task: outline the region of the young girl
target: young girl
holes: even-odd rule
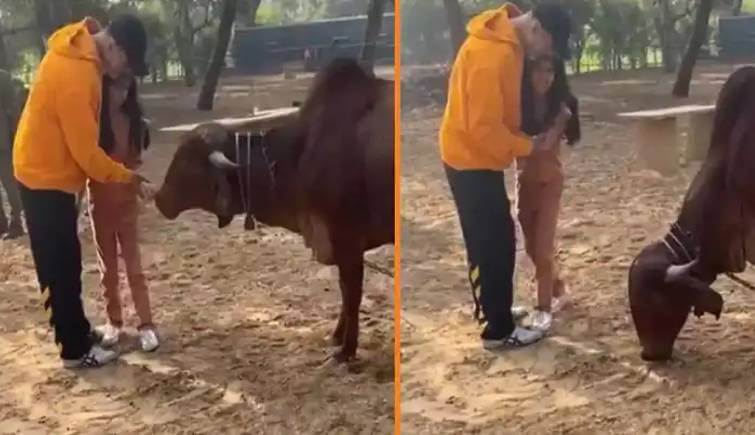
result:
[[[564,134],[570,146],[580,139],[580,132],[576,99],[571,95],[566,78],[564,63],[557,59],[547,57],[529,61],[525,66],[522,93],[522,131],[532,136],[543,134],[548,146],[542,151],[534,151],[530,156],[517,160],[518,218],[524,235],[526,252],[535,265],[537,286],[538,304],[532,318],[532,327],[546,332],[552,324],[552,314],[562,308],[566,295],[564,282],[559,276],[555,255],[555,237],[564,177],[560,157],[560,143]]]
[[[136,311],[140,321],[138,328],[141,346],[144,351],[153,351],[160,345],[152,318],[148,290],[141,264],[138,242],[138,204],[136,187],[129,184],[102,184],[90,180],[89,187],[90,212],[101,272],[101,279],[107,311],[108,322],[102,329],[104,347],[117,344],[123,323],[119,287],[118,248],[125,263],[126,273]],[[141,163],[141,152],[149,146],[149,135],[138,100],[136,80],[131,77],[123,77],[114,81],[105,76],[103,83],[100,129],[100,146],[115,160],[123,163],[130,169],[137,169]]]

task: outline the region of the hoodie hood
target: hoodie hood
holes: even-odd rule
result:
[[[84,188],[88,178],[100,182],[131,182],[133,174],[122,165],[110,159],[98,144],[100,111],[102,90],[102,69],[95,40],[92,35],[100,31],[94,20],[85,20],[65,26],[53,34],[48,41],[48,49],[38,67],[16,133],[13,148],[13,166],[15,178],[27,188],[37,190],[55,190],[75,194]]]
[[[521,132],[520,98],[524,59],[524,52],[511,19],[522,15],[522,11],[509,3],[499,8],[484,12],[470,20],[467,28],[469,34],[458,53],[449,79],[448,98],[440,133],[441,156],[445,164],[457,170],[488,170],[499,171],[509,167],[515,157],[526,156],[532,151],[531,139]]]
[[[57,54],[70,58],[87,60],[100,63],[99,56],[93,35],[101,30],[101,27],[97,21],[91,18],[86,18],[79,22],[68,25],[61,28],[51,35],[48,41],[48,49]]]
[[[492,41],[503,42],[519,43],[519,39],[513,26],[510,19],[520,16],[524,13],[515,5],[510,3],[507,3],[499,8],[486,11],[470,19],[467,25],[467,30],[470,35],[476,38]]]

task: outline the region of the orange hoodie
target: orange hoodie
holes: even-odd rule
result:
[[[101,98],[102,71],[95,41],[91,34],[97,27],[92,20],[87,19],[58,29],[48,40],[48,51],[41,62],[20,120],[15,138],[13,152],[14,175],[26,187],[37,190],[58,190],[70,193],[78,193],[85,185],[87,177],[102,182],[131,182],[133,173],[120,164],[110,159],[99,146],[99,118]]]
[[[498,9],[486,11],[470,20],[467,29],[469,35],[460,49],[451,73],[448,100],[440,131],[440,143],[441,157],[446,164],[457,170],[481,169],[502,170],[510,166],[514,158],[528,155],[532,149],[531,139],[520,132],[520,97],[524,52],[510,19],[523,13],[513,4],[506,4]]]

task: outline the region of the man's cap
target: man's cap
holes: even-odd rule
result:
[[[127,14],[116,16],[109,24],[107,31],[119,47],[124,50],[126,55],[128,64],[133,74],[138,77],[142,77],[148,75],[149,71],[145,61],[147,46],[147,38],[146,31],[143,24],[140,19],[133,15]]]
[[[572,28],[572,22],[570,13],[564,5],[549,0],[534,7],[533,15],[540,23],[544,29],[552,36],[554,49],[561,59],[566,60],[571,58],[569,40]]]

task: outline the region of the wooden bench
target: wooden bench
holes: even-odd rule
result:
[[[255,132],[265,131],[284,124],[297,116],[299,111],[299,107],[288,107],[286,108],[258,111],[249,117],[233,118],[224,118],[211,120],[198,123],[177,125],[160,129],[161,132],[187,132],[192,130],[198,126],[205,123],[212,122],[220,124],[230,129],[241,132]]]
[[[619,117],[636,121],[638,156],[644,168],[654,170],[666,175],[674,174],[679,170],[680,164],[683,166],[693,161],[703,160],[706,156],[712,132],[715,105],[687,105],[668,108],[622,113],[618,114]],[[677,131],[681,117],[687,117],[689,122],[687,132],[686,147],[677,140]]]

